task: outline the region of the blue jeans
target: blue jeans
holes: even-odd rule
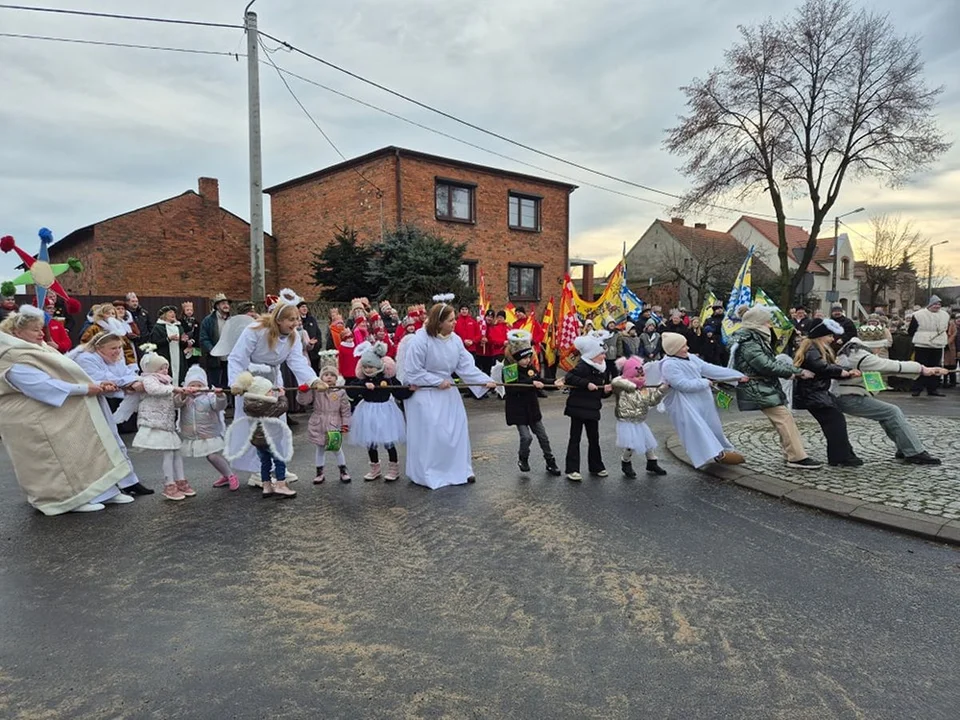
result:
[[[271,481],[271,470],[273,470],[277,481],[285,481],[286,475],[286,466],[283,461],[273,456],[269,449],[255,448],[261,464],[261,481],[265,483]]]

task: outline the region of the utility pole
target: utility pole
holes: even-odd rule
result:
[[[946,244],[950,241],[943,241],[941,242],[930,244],[929,251],[928,271],[927,294],[927,298],[931,297],[933,293],[933,289],[932,285],[933,279],[933,247],[940,245]]]
[[[861,207],[847,213],[835,217],[835,234],[833,250],[833,257],[831,277],[831,290],[828,298],[830,302],[839,302],[839,294],[837,290],[837,283],[839,255],[839,227],[841,218],[857,213],[861,212],[865,209]]]
[[[257,303],[264,303],[265,297],[264,221],[263,216],[261,138],[260,121],[260,99],[258,53],[259,38],[257,24],[257,15],[249,9],[255,0],[251,0],[245,11],[245,26],[247,39],[248,89],[249,157],[250,179],[250,225],[251,299]]]

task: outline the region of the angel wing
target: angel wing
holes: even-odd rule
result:
[[[662,372],[660,366],[660,361],[651,361],[644,363],[643,368],[644,374],[646,378],[646,385],[650,387],[660,385],[662,382]]]
[[[213,357],[227,357],[232,351],[244,329],[255,320],[249,316],[244,314],[230,317],[225,323],[221,331],[219,340],[210,353]]]
[[[285,421],[278,418],[261,418],[260,423],[272,454],[287,464],[293,457],[294,452],[292,432]]]
[[[142,397],[142,393],[132,393],[125,395],[121,403],[113,414],[113,420],[118,426],[130,419],[133,415],[137,413]]]
[[[504,365],[502,361],[497,361],[491,371],[491,379],[498,384],[494,391],[502,398],[505,396],[505,387],[503,387],[503,369]]]
[[[226,431],[225,438],[225,448],[223,452],[224,457],[229,461],[234,461],[244,456],[247,452],[250,446],[250,440],[256,428],[257,419],[251,418],[244,416],[234,420]]]

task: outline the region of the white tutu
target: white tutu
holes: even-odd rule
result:
[[[618,420],[616,424],[616,431],[617,437],[616,444],[618,448],[630,449],[637,453],[645,453],[658,447],[657,442],[646,422],[634,422]]]
[[[405,442],[405,421],[402,413],[394,400],[390,400],[380,403],[370,403],[362,400],[353,412],[350,430],[347,436],[348,444],[366,447],[373,445],[397,444]]]
[[[186,457],[206,457],[212,454],[221,452],[225,446],[222,436],[206,439],[184,439],[181,449],[182,455]]]
[[[167,430],[147,427],[141,427],[138,431],[133,440],[132,447],[140,449],[168,451],[181,449],[182,443],[178,434]]]

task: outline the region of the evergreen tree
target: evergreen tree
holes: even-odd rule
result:
[[[356,231],[348,227],[338,228],[334,241],[319,252],[314,253],[314,260],[310,263],[313,271],[314,284],[320,288],[319,298],[331,301],[348,301],[356,297],[374,297],[378,291],[378,284],[370,279],[370,262],[374,255],[374,248],[359,243]]]

